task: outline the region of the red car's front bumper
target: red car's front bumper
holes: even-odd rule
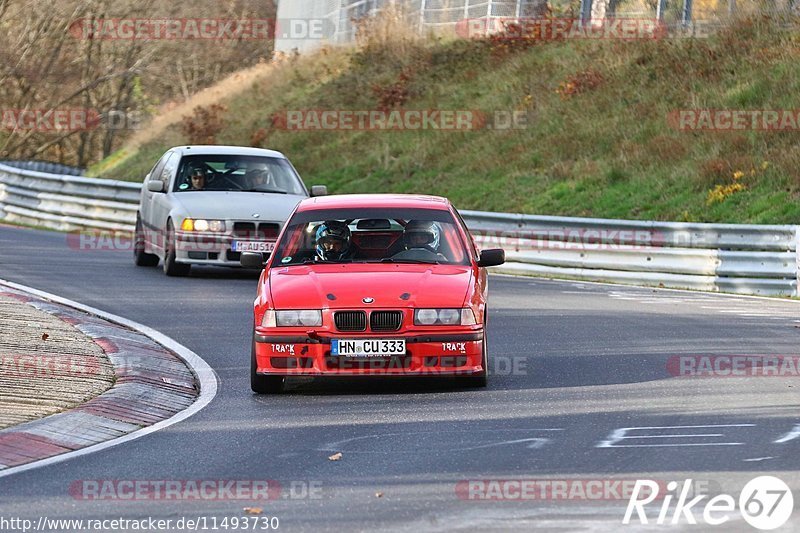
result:
[[[401,338],[406,340],[406,354],[402,356],[362,358],[331,356],[331,338],[320,336],[313,338],[306,335],[294,336],[263,335],[255,332],[255,349],[257,373],[268,375],[394,375],[415,376],[478,375],[485,372],[483,352],[483,330],[477,330],[467,333],[439,334],[413,334],[401,336],[380,336],[380,338]]]

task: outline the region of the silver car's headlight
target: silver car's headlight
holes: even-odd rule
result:
[[[185,231],[210,232],[221,233],[225,231],[225,222],[222,220],[194,219],[188,218],[182,222],[181,229]]]
[[[476,325],[475,316],[471,308],[455,309],[444,308],[446,309],[417,309],[414,313],[414,324],[421,326],[444,325]]]
[[[322,325],[322,314],[321,310],[286,310],[280,311],[272,310],[268,310],[262,318],[262,327],[310,327]]]

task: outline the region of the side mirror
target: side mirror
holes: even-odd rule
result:
[[[242,252],[240,258],[240,263],[242,267],[246,268],[263,269],[269,258],[270,254],[268,254],[257,252]]]
[[[487,250],[480,251],[480,258],[478,264],[479,267],[485,267],[498,266],[504,264],[505,260],[505,250],[501,249],[491,249]]]
[[[147,190],[154,193],[164,193],[164,185],[162,181],[158,180],[147,181]]]
[[[325,185],[315,185],[311,187],[311,197],[327,196],[328,193],[327,188]]]

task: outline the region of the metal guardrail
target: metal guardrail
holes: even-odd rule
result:
[[[496,270],[506,273],[750,294],[798,296],[798,278],[800,226],[683,223],[538,216],[472,211],[461,211],[480,248],[505,248],[508,262]],[[63,231],[93,230],[132,232],[142,184],[37,172],[0,164],[0,220],[46,227]]]
[[[27,160],[23,161],[9,160],[0,160],[1,164],[25,170],[29,170],[54,174],[74,176],[84,176],[85,169],[73,166],[44,161],[39,161]]]
[[[794,225],[762,225],[683,223],[538,216],[462,211],[464,219],[481,247],[499,247],[506,250],[508,262],[497,270],[508,273],[545,276],[749,294],[797,296],[800,230]]]
[[[47,173],[22,169],[0,163],[0,220],[37,226],[64,231],[87,229],[131,232],[134,225],[142,184]]]

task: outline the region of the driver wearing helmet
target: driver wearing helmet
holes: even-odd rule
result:
[[[316,245],[316,256],[318,261],[338,261],[350,259],[352,250],[351,243],[351,233],[346,223],[333,220],[325,222],[317,228],[315,239]]]
[[[403,238],[404,250],[394,255],[392,259],[398,259],[428,261],[447,261],[447,259],[443,254],[439,253],[440,231],[439,227],[435,222],[427,221],[412,220],[407,223],[404,229]]]

